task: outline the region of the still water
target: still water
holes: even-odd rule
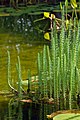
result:
[[[52,112],[54,108],[54,106],[45,104],[35,104],[25,103],[23,104],[19,102],[15,101],[13,103],[13,100],[9,100],[8,102],[0,103],[0,107],[3,107],[1,108],[3,109],[0,108],[0,120],[47,120],[47,115],[51,113],[52,113]]]
[[[8,89],[7,82],[7,50],[11,51],[10,52],[11,60],[11,68],[12,80],[15,81],[16,81],[17,78],[15,77],[17,77],[16,70],[17,56],[20,56],[21,64],[22,78],[25,79],[27,78],[27,70],[29,69],[31,69],[32,73],[32,74],[36,74],[37,70],[36,72],[37,62],[37,55],[40,50],[41,52],[42,47],[43,49],[43,44],[45,43],[40,43],[39,41],[35,43],[36,42],[32,43],[26,43],[26,39],[24,39],[21,35],[17,35],[17,36],[12,34],[12,35],[8,33],[9,34],[1,34],[0,37],[0,64],[1,62],[0,67],[0,91],[3,90],[4,90]]]
[[[46,105],[33,104],[25,103],[24,104],[17,101],[12,97],[8,95],[8,98],[6,94],[7,92],[11,90],[10,89],[7,82],[7,53],[8,49],[10,51],[11,65],[11,78],[13,86],[15,87],[15,84],[17,80],[17,74],[16,70],[17,56],[20,56],[21,66],[22,79],[26,79],[27,77],[27,70],[30,69],[31,69],[31,73],[32,75],[36,75],[37,73],[37,56],[38,52],[40,52],[43,48],[44,44],[46,44],[46,42],[38,40],[39,41],[32,41],[26,40],[29,38],[24,37],[20,34],[15,34],[11,32],[6,32],[8,33],[1,33],[0,36],[0,120],[44,120],[44,116],[46,120],[46,110],[47,112],[47,113],[51,111],[48,111],[47,107],[50,107]],[[53,107],[49,108],[52,109],[52,108]]]

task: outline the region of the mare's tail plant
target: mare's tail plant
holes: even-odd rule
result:
[[[13,87],[12,83],[11,70],[11,66],[10,55],[10,51],[7,51],[8,56],[7,63],[8,70],[7,71],[7,78],[9,87],[15,92],[17,92],[17,90]]]
[[[79,85],[80,82],[79,77],[79,62],[80,44],[80,20],[78,24],[77,25],[77,21],[78,20],[74,19],[74,23],[72,25],[72,20],[70,20],[70,23],[68,28],[66,31],[65,25],[64,14],[64,10],[63,8],[62,20],[62,24],[60,33],[59,34],[56,30],[56,24],[54,21],[54,27],[52,28],[51,35],[51,48],[44,46],[44,51],[43,49],[42,56],[39,52],[38,55],[38,67],[39,85],[40,91],[43,95],[43,97],[46,96],[50,98],[52,98],[53,97],[55,101],[60,101],[64,100],[64,106],[66,106],[68,98],[69,100],[69,104],[70,110],[72,107],[72,103],[77,100],[77,94],[80,94],[80,90]],[[41,89],[42,87],[42,91]]]
[[[18,63],[16,64],[18,75],[18,91],[19,95],[18,93],[20,99],[21,97],[22,99],[22,79],[21,72],[21,68],[20,59],[18,55]]]

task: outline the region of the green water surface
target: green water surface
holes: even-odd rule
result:
[[[11,74],[12,78],[11,78],[13,86],[15,86],[17,79],[17,73],[16,66],[17,60],[17,56],[20,56],[21,65],[22,77],[23,80],[27,78],[27,70],[30,69],[31,69],[31,73],[32,75],[36,75],[37,73],[37,56],[38,52],[42,50],[44,43],[45,42],[37,40],[35,41],[30,41],[29,39],[24,37],[20,34],[8,33],[1,33],[0,36],[0,93],[5,92],[5,93],[10,90],[10,89],[7,82],[7,58],[8,60],[7,54],[7,50],[11,51],[10,52],[11,60]]]

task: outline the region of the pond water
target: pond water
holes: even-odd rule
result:
[[[37,56],[38,52],[40,52],[43,48],[44,44],[48,44],[48,43],[42,40],[38,40],[32,41],[29,38],[17,33],[18,34],[8,31],[10,32],[1,32],[0,35],[0,120],[42,120],[42,119],[44,120],[44,116],[46,119],[46,114],[44,113],[42,113],[48,109],[44,108],[45,105],[33,104],[28,104],[24,103],[24,104],[16,102],[12,99],[14,98],[10,96],[9,97],[8,92],[10,92],[10,89],[8,85],[7,79],[7,75],[8,65],[7,67],[8,60],[7,62],[8,57],[7,53],[8,49],[10,51],[11,65],[11,78],[13,86],[16,87],[15,82],[16,84],[17,78],[16,66],[17,60],[17,56],[20,56],[22,79],[26,79],[27,77],[27,70],[30,69],[32,75],[36,75],[37,73]],[[6,94],[7,92],[7,96]],[[43,105],[43,109],[42,107]]]
[[[27,70],[30,69],[31,69],[32,73],[32,74],[36,74],[37,70],[36,72],[37,62],[37,56],[38,52],[42,50],[44,44],[42,41],[42,43],[39,41],[27,43],[25,38],[24,38],[20,35],[12,35],[8,33],[9,34],[0,34],[0,61],[1,65],[0,66],[0,90],[4,90],[8,89],[8,87],[6,83],[7,83],[7,50],[11,51],[10,52],[11,60],[11,68],[12,78],[14,82],[17,78],[15,77],[17,77],[16,70],[17,56],[20,56],[21,63],[22,77],[24,79],[28,78],[27,77]],[[5,88],[4,86],[5,84]]]
[[[18,62],[18,58],[16,57],[20,56],[21,68],[21,72],[22,78],[24,81],[27,77],[27,72],[29,68],[31,71],[31,75],[37,75],[37,58],[38,52],[40,52],[43,48],[44,44],[49,44],[50,42],[44,40],[42,34],[48,27],[48,22],[50,21],[44,21],[34,22],[34,20],[41,18],[43,17],[41,16],[29,16],[25,14],[21,16],[17,16],[13,17],[14,16],[6,17],[0,17],[0,120],[45,120],[47,119],[46,115],[52,113],[53,111],[54,106],[52,105],[42,104],[22,103],[17,101],[19,100],[14,100],[17,98],[13,98],[12,94],[9,93],[11,89],[10,88],[8,84],[8,56],[7,51],[10,51],[11,69],[11,81],[14,88],[18,87],[17,86],[16,84],[17,82],[18,76],[16,68],[16,63]],[[44,23],[46,22],[47,24]]]
[[[6,101],[1,103],[0,104],[0,120],[47,120],[47,115],[52,113],[54,109],[54,106],[45,104],[35,104],[25,103],[23,104],[19,102],[15,101],[13,103],[13,101],[11,98],[7,103]]]

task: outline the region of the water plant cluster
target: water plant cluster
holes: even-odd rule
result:
[[[55,22],[54,24],[54,28],[52,29],[51,36],[51,46],[49,50],[49,46],[44,46],[43,52],[42,53],[38,53],[38,70],[39,82],[39,86],[40,94],[44,97],[54,98],[57,102],[64,101],[64,105],[66,105],[68,101],[71,109],[71,104],[75,101],[77,101],[77,95],[79,95],[80,93],[80,87],[79,70],[79,63],[80,45],[80,20],[78,24],[77,23],[76,19],[74,19],[74,23],[73,25],[71,24],[70,23],[69,28],[66,32],[64,21],[64,18],[62,18],[62,23],[61,32],[57,34]]]
[[[44,100],[44,101],[48,100],[48,102],[56,101],[58,103],[62,103],[62,105],[66,107],[68,105],[70,109],[72,108],[72,104],[74,103],[77,104],[78,100],[77,98],[80,94],[80,73],[79,66],[80,58],[79,60],[80,50],[80,21],[79,21],[75,18],[73,22],[71,19],[67,30],[66,27],[64,17],[64,8],[63,11],[62,20],[61,29],[59,33],[56,29],[56,24],[54,20],[52,31],[51,29],[51,46],[48,46],[44,45],[44,49],[39,54],[38,52],[37,65],[38,71],[37,76],[32,77],[31,75],[31,71],[29,69],[28,72],[28,76],[27,80],[23,81],[21,76],[21,72],[20,59],[18,55],[18,59],[17,69],[18,77],[18,89],[19,97],[21,98],[23,88],[22,90],[23,83],[24,84],[27,86],[26,89],[28,95],[31,96],[31,94],[33,94],[32,99],[35,100]],[[8,53],[8,84],[10,80],[10,56]],[[9,86],[11,87],[10,84]],[[62,102],[63,100],[63,104]]]

